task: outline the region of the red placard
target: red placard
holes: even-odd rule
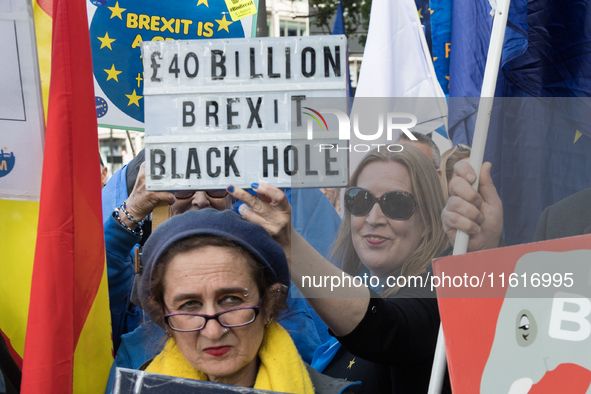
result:
[[[434,263],[433,285],[439,284],[437,290],[451,380],[454,394],[471,393],[586,393],[591,383],[591,235],[574,237],[515,246],[438,259]]]

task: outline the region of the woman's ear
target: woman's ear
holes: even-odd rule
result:
[[[428,231],[426,227],[423,230],[422,235],[421,233],[421,238],[424,238],[432,232],[430,231]]]
[[[275,283],[267,288],[266,299],[264,305],[264,310],[265,320],[266,324],[270,323],[280,309],[280,305],[284,303],[287,296],[289,290],[286,286],[279,283]]]

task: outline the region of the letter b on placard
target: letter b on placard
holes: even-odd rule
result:
[[[582,298],[575,295],[557,292],[552,302],[552,307],[549,328],[549,336],[556,339],[572,341],[582,341],[587,339],[591,333],[591,323],[588,319],[591,312],[591,301],[587,298]]]

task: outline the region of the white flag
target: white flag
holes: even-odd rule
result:
[[[417,124],[412,130],[427,134],[444,125],[447,130],[447,100],[438,82],[414,0],[374,0],[372,4],[369,29],[352,112],[365,113],[378,111],[385,114],[389,112],[399,112],[411,113],[417,117]],[[434,132],[433,137],[442,153],[451,146],[449,140]],[[370,121],[366,135],[375,132],[374,127]],[[358,161],[352,155],[351,169],[354,169]],[[357,99],[357,98],[385,98],[381,100],[359,100]],[[360,142],[352,134],[351,145]],[[393,143],[385,140],[386,134],[380,143]]]

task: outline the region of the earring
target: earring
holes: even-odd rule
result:
[[[267,315],[266,317],[268,321],[266,325],[264,326],[267,327],[273,320],[273,315],[271,314],[272,315]]]

